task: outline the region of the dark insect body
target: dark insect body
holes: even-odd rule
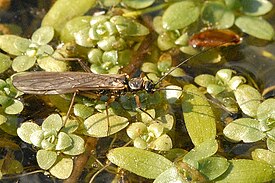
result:
[[[125,91],[125,92],[144,89],[149,92],[151,92],[153,88],[153,83],[150,81],[145,81],[141,78],[133,78],[129,80],[126,74],[116,74],[112,75],[108,74],[98,74],[82,72],[42,72],[37,72],[21,73],[13,76],[13,85],[19,90],[25,93],[30,94],[62,94],[71,93],[79,91],[93,91],[97,93],[108,91],[112,93],[120,92]]]
[[[209,47],[226,46],[239,44],[241,41],[241,39],[239,35],[232,31],[227,29],[221,30],[215,29],[211,29],[199,33],[192,36],[189,41],[189,45],[193,46],[194,47]]]

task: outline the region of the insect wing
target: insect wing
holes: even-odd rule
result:
[[[80,72],[31,72],[27,73],[22,73],[14,75],[12,79],[13,85],[19,90],[25,93],[32,94],[59,94],[72,93],[78,91],[88,91],[111,90],[121,90],[125,88],[126,75],[122,74],[113,75],[109,75]]]

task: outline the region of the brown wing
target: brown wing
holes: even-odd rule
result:
[[[76,91],[87,91],[110,90],[121,90],[125,88],[126,75],[122,74],[113,75],[109,75],[80,72],[27,72],[14,75],[12,78],[13,85],[19,90],[25,93],[32,94],[59,94],[72,93]]]

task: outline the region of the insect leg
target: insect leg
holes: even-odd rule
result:
[[[148,112],[143,109],[142,110],[141,104],[139,98],[139,96],[135,94],[134,97],[135,95],[135,99],[137,106],[138,109],[148,115],[151,119],[155,119],[155,118],[151,116]]]
[[[64,122],[64,126],[65,125],[68,119],[70,114],[73,107],[73,106],[75,99],[76,95],[78,91],[75,91],[73,94],[69,107],[69,108],[66,115]]]

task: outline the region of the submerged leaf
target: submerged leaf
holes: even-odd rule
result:
[[[177,183],[182,183],[186,182],[184,178],[183,178],[180,169],[179,171],[176,167],[172,167],[168,169],[162,173],[155,179],[153,183],[170,183],[174,182]]]
[[[132,147],[122,147],[120,148],[112,149],[107,155],[107,157],[110,161],[118,166],[134,173],[143,177],[151,179],[154,179],[162,173],[173,166],[173,163],[164,157],[158,154],[144,150]]]
[[[6,55],[2,53],[0,53],[0,73],[3,73],[4,72],[11,66],[12,62],[9,56]]]
[[[212,180],[218,177],[224,173],[228,168],[230,164],[228,162],[226,158],[220,157],[208,157],[208,158],[200,160],[199,163],[199,171],[203,174],[210,180]]]

